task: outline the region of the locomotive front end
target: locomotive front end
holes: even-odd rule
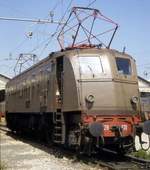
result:
[[[133,58],[126,54],[124,54],[114,50],[104,49],[89,49],[85,50],[81,50],[78,54],[73,61],[76,62],[75,67],[76,65],[75,74],[76,76],[80,108],[81,110],[82,123],[83,134],[84,138],[95,141],[96,146],[112,146],[122,150],[133,147],[134,140],[135,134],[135,127],[141,122],[140,115],[140,108],[137,76],[135,62]]]

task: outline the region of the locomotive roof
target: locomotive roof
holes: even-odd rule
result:
[[[18,75],[12,78],[11,80],[15,79],[21,76],[30,70],[43,63],[50,59],[59,57],[60,56],[65,56],[66,54],[70,55],[68,54],[76,53],[78,50],[78,54],[80,52],[84,52],[85,50],[85,53],[90,52],[96,52],[100,50],[102,52],[117,53],[121,55],[123,55],[129,58],[134,59],[131,56],[125,53],[120,52],[114,49],[100,48],[68,48],[62,51],[51,52],[48,56],[32,66]]]

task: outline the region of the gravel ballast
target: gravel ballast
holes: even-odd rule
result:
[[[19,140],[15,137],[4,131],[0,130],[0,158],[2,163],[5,163],[6,169],[13,170],[99,170],[103,169],[101,168],[97,165],[92,164],[84,163],[81,161],[76,161],[75,159],[66,157],[67,156],[61,156],[61,158],[57,156],[56,157],[55,151],[53,151],[49,148],[41,145],[37,143],[21,140]]]

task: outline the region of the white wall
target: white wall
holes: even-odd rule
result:
[[[0,90],[5,89],[6,84],[8,81],[9,80],[2,77],[0,77]]]
[[[140,92],[150,92],[150,85],[147,85],[149,84],[141,80],[138,80],[139,88]]]

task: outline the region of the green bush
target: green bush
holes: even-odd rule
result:
[[[134,156],[140,158],[146,159],[150,160],[150,153],[147,152],[143,150],[139,150],[139,151],[133,153]]]

